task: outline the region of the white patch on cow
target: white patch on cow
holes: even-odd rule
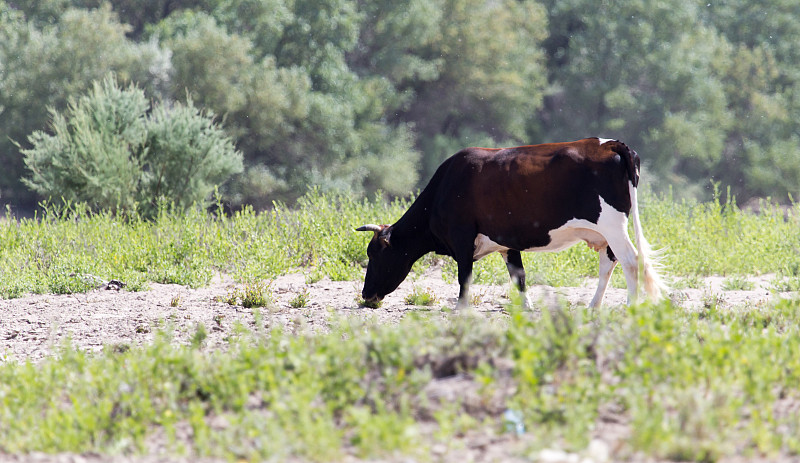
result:
[[[603,138],[598,137],[599,141],[599,144],[602,145],[610,141],[614,141],[613,139],[609,139]]]
[[[485,235],[479,234],[475,237],[473,257],[474,260],[479,260],[488,255],[494,252],[503,252],[508,251],[509,248],[502,246],[495,242]]]
[[[599,197],[601,209],[597,223],[582,219],[573,218],[560,227],[549,232],[551,242],[544,246],[524,249],[525,252],[557,252],[568,248],[582,241],[586,242],[592,249],[599,250],[608,244],[605,237],[609,234],[617,234],[617,230],[624,229],[627,223],[627,216],[622,212],[618,211],[608,204],[603,198]],[[494,252],[507,252],[509,248],[496,243],[487,236],[479,233],[475,240],[473,258],[479,260]]]
[[[628,303],[635,302],[637,297],[638,275],[637,251],[627,234],[628,215],[616,209],[599,196],[600,213],[596,223],[588,220],[573,218],[561,226],[549,232],[551,240],[546,246],[525,249],[526,252],[553,252],[565,249],[581,241],[585,241],[589,247],[604,254],[607,252],[606,247],[610,247],[618,261],[622,266],[628,288]],[[493,252],[499,252],[505,255],[509,249],[495,242],[485,235],[478,234],[474,243],[474,259],[478,260]],[[591,304],[594,307],[600,304],[609,277],[615,265],[606,255],[600,255],[600,283]],[[642,243],[646,246],[641,236]],[[655,275],[651,268],[651,273]]]

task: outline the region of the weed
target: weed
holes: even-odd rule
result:
[[[193,348],[197,349],[203,346],[208,335],[205,326],[201,323],[197,323],[195,327],[195,331],[192,336],[190,340],[190,344]]]
[[[748,280],[746,276],[736,275],[737,276],[732,276],[725,279],[722,285],[722,289],[726,291],[740,290],[747,291],[754,289],[755,285],[752,281]]]
[[[135,326],[135,333],[139,334],[143,334],[150,333],[151,331],[150,327],[147,325],[140,325],[142,324]]]
[[[292,308],[302,308],[307,307],[310,301],[310,293],[308,289],[309,288],[305,288],[298,293],[297,293],[293,299],[291,299],[289,303]]]
[[[770,282],[770,287],[773,291],[782,292],[796,292],[800,291],[800,277],[791,276],[789,277],[777,277]]]
[[[176,295],[172,297],[170,301],[170,306],[173,307],[179,307],[181,303],[181,299],[180,295]]]
[[[270,288],[271,282],[260,281],[246,284],[242,288],[236,287],[231,290],[223,297],[214,298],[218,301],[226,303],[229,305],[240,305],[246,308],[263,307],[267,307],[273,303],[273,297]]]
[[[720,294],[708,290],[703,292],[702,297],[701,295],[702,306],[704,309],[715,310],[724,302],[724,297]]]
[[[472,306],[477,306],[481,304],[482,303],[486,293],[485,291],[481,291],[473,290],[472,292],[471,290],[470,301]]]
[[[433,292],[430,288],[423,290],[415,286],[412,291],[404,299],[406,304],[418,306],[430,306],[434,305],[438,303],[439,299]]]

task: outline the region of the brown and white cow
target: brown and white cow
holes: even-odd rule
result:
[[[640,160],[636,152],[617,140],[589,138],[572,142],[543,144],[500,149],[466,148],[444,161],[416,200],[394,225],[364,225],[356,230],[375,232],[367,250],[369,260],[362,295],[366,301],[377,302],[396,289],[408,274],[414,262],[429,252],[451,256],[457,261],[459,290],[458,308],[467,305],[473,262],[497,251],[503,256],[512,280],[525,296],[525,276],[520,251],[560,251],[582,241],[599,252],[599,286],[589,306],[596,307],[601,303],[610,277],[618,261],[622,264],[628,290],[628,303],[636,302],[639,293],[640,273],[644,291],[651,298],[658,299],[665,288],[654,268],[638,215],[637,194]],[[636,249],[627,235],[628,217],[633,221]]]

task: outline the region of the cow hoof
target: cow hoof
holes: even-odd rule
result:
[[[459,300],[456,305],[456,306],[454,310],[456,311],[460,311],[467,310],[472,308],[472,306],[466,301]]]

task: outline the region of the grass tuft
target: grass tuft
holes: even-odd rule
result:
[[[439,299],[430,288],[424,289],[424,290],[417,287],[414,287],[411,293],[405,296],[404,300],[406,304],[417,306],[432,306],[438,303]]]
[[[728,291],[738,290],[745,291],[749,291],[754,289],[756,284],[749,280],[745,277],[747,276],[737,275],[726,278],[723,282],[722,287],[723,290]]]
[[[307,307],[310,301],[310,293],[307,287],[296,294],[294,298],[289,301],[290,307],[295,308],[303,308]]]
[[[246,283],[243,287],[235,287],[223,297],[218,297],[217,300],[233,306],[238,305],[246,308],[263,307],[269,307],[274,301],[272,293],[270,289],[271,282],[259,281],[257,282]]]

